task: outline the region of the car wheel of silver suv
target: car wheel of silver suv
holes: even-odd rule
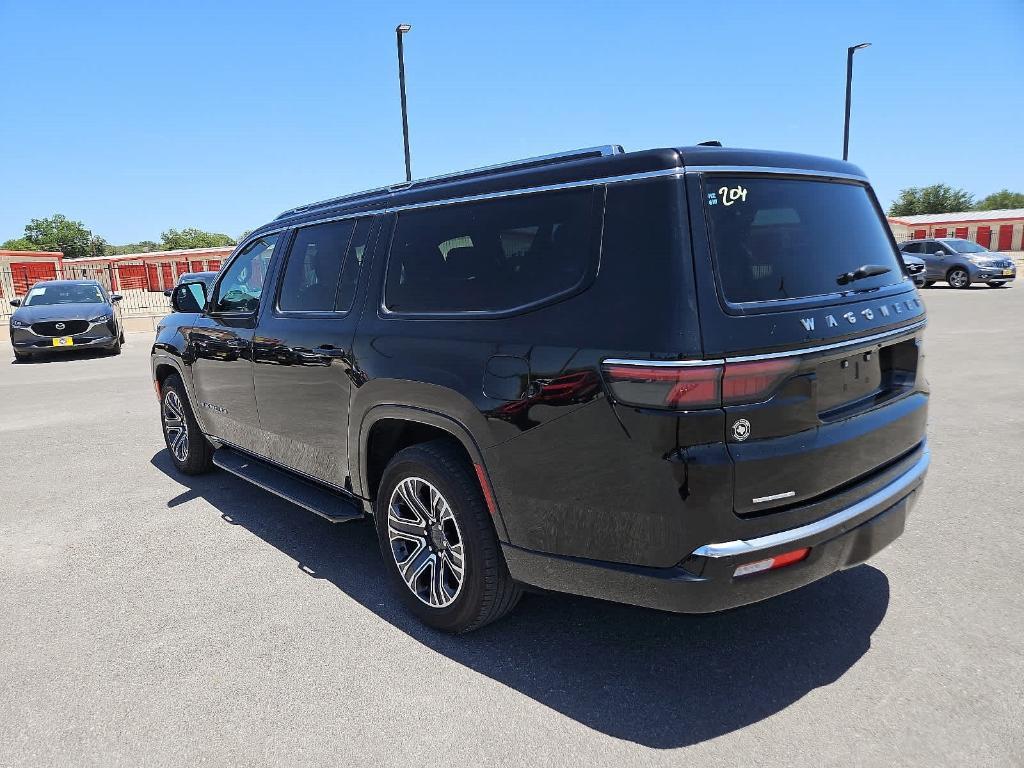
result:
[[[970,287],[971,281],[969,273],[964,269],[960,267],[956,267],[949,271],[947,278],[948,283],[954,288],[961,289],[965,289]]]

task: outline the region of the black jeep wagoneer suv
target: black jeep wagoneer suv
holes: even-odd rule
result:
[[[524,585],[682,612],[715,612],[777,595],[864,561],[899,536],[929,464],[922,343],[925,315],[868,181],[855,165],[816,157],[698,145],[625,153],[618,146],[577,151],[389,187],[291,209],[245,238],[208,291],[202,283],[182,284],[172,296],[177,312],[162,321],[151,356],[167,445],[178,469],[195,474],[216,465],[336,522],[373,515],[387,569],[410,608],[428,624],[450,631],[470,631],[512,610]]]

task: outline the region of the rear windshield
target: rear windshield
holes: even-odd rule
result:
[[[755,302],[799,298],[839,292],[876,289],[905,279],[884,223],[864,186],[857,184],[775,178],[710,175],[705,178],[705,205],[715,260],[725,298],[732,302]],[[841,283],[839,277],[867,265],[889,269],[885,273]]]

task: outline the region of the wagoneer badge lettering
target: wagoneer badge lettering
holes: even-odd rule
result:
[[[883,318],[891,316],[890,307],[897,314],[902,314],[905,310],[912,311],[921,307],[919,299],[909,299],[904,301],[895,302],[889,305],[884,304],[877,307],[878,314]],[[798,320],[806,331],[814,331],[816,322],[814,317],[803,317]],[[825,321],[828,328],[838,327],[839,323],[834,314],[825,314]],[[874,308],[866,308],[860,311],[860,315],[867,320],[874,320],[876,315]],[[851,324],[857,324],[857,316],[853,311],[842,314],[842,318]]]

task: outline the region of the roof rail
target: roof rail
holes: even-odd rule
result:
[[[622,145],[602,145],[528,158],[413,180],[340,196],[286,210],[276,218],[279,219],[313,209],[343,202],[353,202],[361,199],[388,194],[424,184],[431,184],[443,181],[452,181],[471,178],[499,171],[506,171],[531,168],[594,157],[610,156],[625,153]]]

